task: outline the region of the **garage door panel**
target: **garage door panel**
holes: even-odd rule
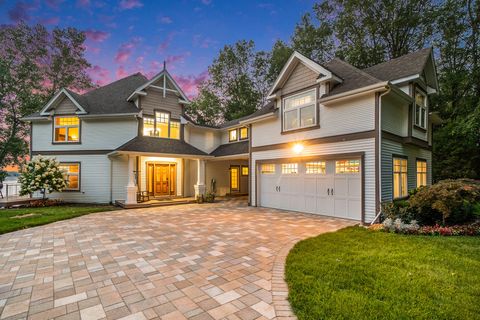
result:
[[[348,206],[348,210],[346,210],[346,214],[347,214],[346,218],[359,220],[361,216],[361,200],[351,200],[351,199],[347,201]]]
[[[357,177],[353,178],[353,177],[349,179],[348,184],[348,193],[349,197],[361,197],[361,181],[360,177]]]
[[[312,213],[317,213],[317,197],[315,196],[310,195],[306,195],[304,196],[305,206],[305,212]]]

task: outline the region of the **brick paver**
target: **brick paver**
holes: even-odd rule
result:
[[[214,204],[188,205],[97,213],[30,229],[10,233],[0,236],[0,319],[222,319],[280,319],[293,317],[287,298],[287,287],[283,279],[285,257],[292,246],[299,240],[354,224],[350,221],[271,209],[247,207],[244,199]]]

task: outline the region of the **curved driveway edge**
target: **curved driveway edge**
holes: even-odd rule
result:
[[[299,240],[355,224],[351,221],[263,208],[247,207],[244,201],[236,200],[217,204],[188,205],[107,212],[93,214],[7,234],[0,236],[0,319],[233,319],[278,319],[294,317],[287,300],[287,287],[284,281],[284,263],[289,250]]]

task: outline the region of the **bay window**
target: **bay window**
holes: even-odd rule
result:
[[[180,121],[171,119],[170,114],[167,112],[155,111],[155,116],[143,116],[143,136],[151,136],[163,138],[180,139]]]
[[[422,91],[416,90],[415,97],[415,125],[420,127],[424,129],[426,129],[427,119],[427,104],[426,95],[421,92]]]
[[[59,116],[54,118],[54,142],[67,143],[75,143],[80,141],[80,121],[78,117],[74,116],[70,116],[62,117]]]
[[[393,195],[394,199],[399,198],[406,197],[408,194],[408,185],[407,178],[408,180],[407,167],[407,162],[408,162],[406,158],[397,158],[393,157]]]
[[[316,90],[315,89],[295,95],[290,97],[284,98],[283,103],[283,127],[284,131],[293,130],[313,126],[317,124],[316,99]]]

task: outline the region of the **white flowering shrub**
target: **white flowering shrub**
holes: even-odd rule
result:
[[[398,218],[394,220],[390,218],[388,218],[384,220],[383,225],[384,230],[389,231],[387,232],[406,233],[415,233],[419,230],[420,226],[419,226],[417,221],[415,220],[411,220],[410,223],[405,223],[400,219]]]
[[[25,164],[20,176],[19,181],[21,185],[20,195],[28,195],[40,190],[43,194],[43,198],[45,198],[47,192],[50,193],[56,191],[63,191],[66,187],[66,183],[64,179],[64,172],[59,168],[59,164],[54,158],[44,158],[40,156]]]

